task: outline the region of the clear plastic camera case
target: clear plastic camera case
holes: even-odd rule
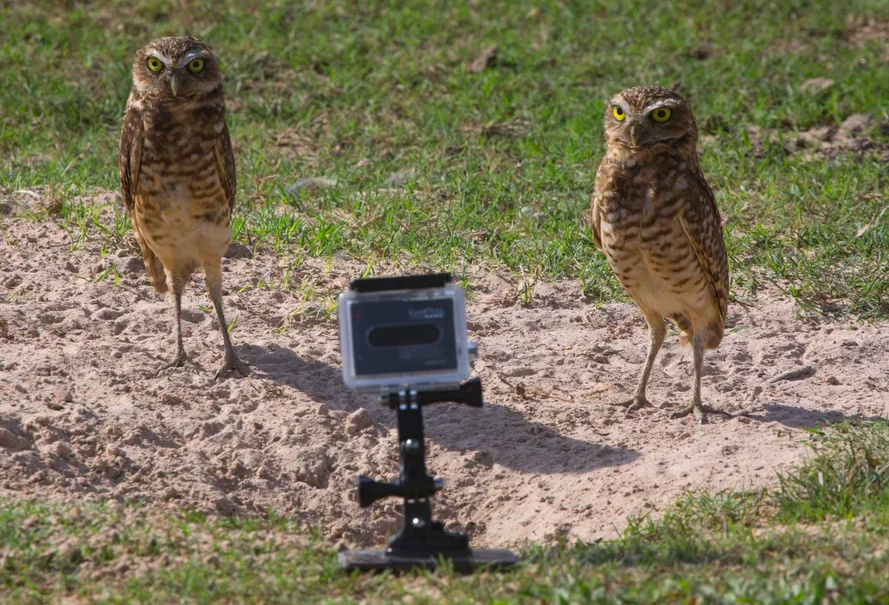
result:
[[[350,290],[339,295],[338,318],[344,382],[349,389],[385,393],[408,389],[425,390],[457,386],[469,377],[470,370],[464,294],[460,286],[449,284],[439,288],[413,289],[363,293]]]

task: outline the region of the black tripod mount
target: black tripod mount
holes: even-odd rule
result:
[[[403,570],[418,568],[434,569],[443,561],[449,562],[456,571],[468,572],[478,567],[503,568],[515,565],[518,559],[514,552],[503,549],[470,549],[468,535],[444,530],[443,522],[433,521],[430,498],[443,487],[443,481],[430,476],[426,470],[422,410],[424,405],[440,402],[456,402],[479,408],[483,405],[481,382],[477,377],[464,383],[457,389],[433,391],[400,391],[383,397],[383,403],[396,410],[401,466],[401,472],[397,481],[390,483],[380,482],[360,475],[358,479],[358,499],[360,507],[365,508],[385,497],[403,497],[404,523],[402,530],[391,538],[385,550],[342,550],[338,556],[339,564],[348,570],[377,571],[386,569]]]

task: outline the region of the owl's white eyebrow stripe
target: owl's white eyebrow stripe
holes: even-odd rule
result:
[[[177,67],[183,66],[189,63],[193,60],[197,58],[203,58],[208,54],[204,51],[199,50],[197,51],[193,51],[187,54],[179,63]]]
[[[642,113],[646,114],[656,109],[665,107],[669,108],[678,107],[681,103],[677,100],[668,99],[656,102],[646,106]]]
[[[171,61],[167,56],[160,52],[156,50],[150,50],[150,56],[158,59],[166,65],[169,65]]]

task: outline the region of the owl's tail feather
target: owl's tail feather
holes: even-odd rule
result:
[[[685,346],[689,345],[694,335],[694,329],[689,319],[683,315],[678,313],[670,316],[670,319],[675,322],[680,332],[679,341],[681,346]]]
[[[675,322],[680,332],[679,337],[680,346],[685,346],[690,345],[694,337],[695,333],[694,327],[689,319],[683,315],[679,314],[670,315],[670,319]],[[707,339],[704,345],[705,349],[714,349],[721,343],[724,333],[724,328],[720,325],[712,325],[703,331],[707,335]]]
[[[143,251],[144,263],[151,282],[156,291],[161,294],[168,292],[168,287],[164,268],[160,260],[149,247],[144,246]]]
[[[148,244],[141,234],[139,222],[135,214],[131,214],[130,217],[135,237],[139,245],[143,255],[144,264],[150,280],[153,286],[158,293],[163,294],[167,292],[168,288],[165,270],[162,263]]]
[[[163,264],[150,247],[139,235],[136,230],[136,238],[139,244],[143,254],[144,264],[149,277],[150,281],[157,292],[161,294],[166,293],[168,289],[165,270]]]

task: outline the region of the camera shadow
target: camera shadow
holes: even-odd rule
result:
[[[495,463],[520,472],[547,474],[584,472],[631,463],[641,455],[638,451],[626,448],[614,447],[563,435],[545,424],[525,418],[520,411],[504,404],[485,401],[483,408],[471,408],[462,404],[442,403],[426,406],[424,412],[425,435],[437,445],[452,451],[478,452],[473,461],[484,466],[491,466]],[[257,345],[245,345],[246,357],[251,364],[279,384],[299,391],[334,410],[352,412],[362,407],[368,410],[374,422],[389,428],[396,428],[396,414],[370,396],[353,392],[344,386],[340,369],[321,361],[304,359],[288,348],[268,350]]]
[[[527,418],[518,410],[507,405],[486,400],[483,408],[471,408],[457,404],[439,404],[426,409],[426,436],[432,438],[435,443],[452,450],[480,452],[482,456],[476,457],[483,464],[495,463],[520,472],[546,474],[586,472],[600,468],[619,466],[635,461],[641,454],[636,450],[611,446],[564,435],[545,424]]]
[[[269,349],[256,345],[244,345],[237,348],[244,351],[246,360],[255,368],[266,374],[268,378],[281,385],[300,391],[315,401],[326,404],[330,409],[337,410],[353,411],[364,405],[361,397],[346,388],[343,383],[341,370],[322,361],[302,358],[291,349],[285,347]]]

